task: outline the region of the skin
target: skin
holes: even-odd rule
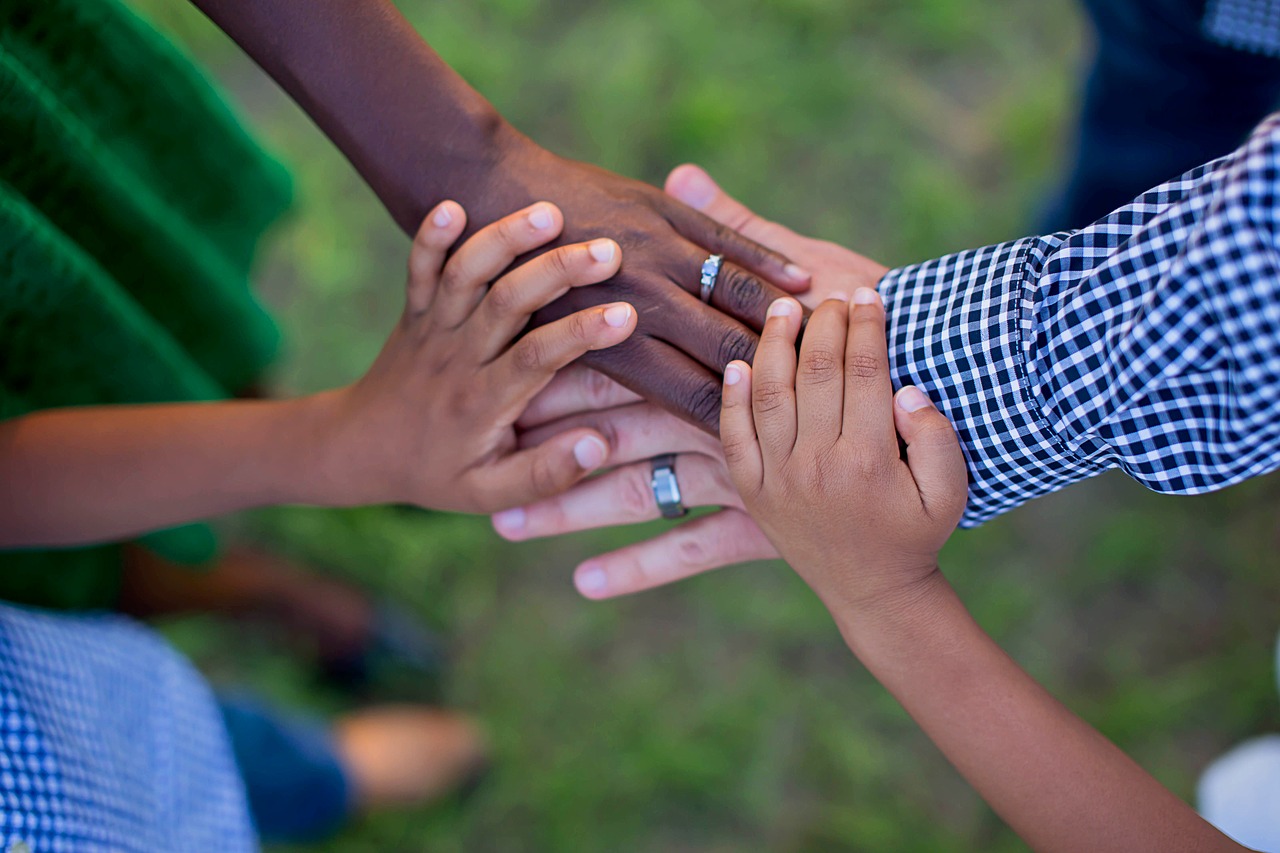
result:
[[[534,325],[544,324],[586,307],[617,299],[635,305],[641,319],[635,334],[621,346],[588,354],[586,362],[641,395],[714,435],[719,412],[719,373],[730,360],[751,357],[767,305],[785,289],[793,293],[808,287],[810,275],[784,257],[652,187],[548,152],[515,130],[435,54],[387,0],[192,0],[294,98],[352,162],[403,228],[414,229],[426,210],[446,197],[460,200],[478,226],[539,198],[553,201],[564,211],[567,223],[561,244],[608,236],[619,242],[628,261],[604,287],[571,292],[535,314]],[[712,252],[727,257],[710,307],[697,298],[701,262]]]
[[[584,596],[598,599],[642,591],[731,564],[778,557],[777,549],[746,511],[731,479],[718,441],[670,415],[599,373],[577,365],[560,374],[530,405],[520,420],[523,446],[536,446],[565,429],[587,427],[609,436],[614,468],[555,497],[494,516],[494,528],[507,539],[518,541],[600,527],[644,522],[660,517],[650,486],[650,458],[667,453],[678,453],[676,472],[686,506],[718,508],[716,512],[678,523],[654,537],[586,560],[574,572],[575,583]],[[675,168],[666,181],[666,191],[720,222],[766,244],[778,247],[813,271],[812,288],[799,298],[814,308],[822,299],[862,287],[874,287],[888,268],[836,244],[806,237],[756,215],[725,193],[703,170],[690,164]]]
[[[405,311],[370,371],[352,386],[293,400],[83,408],[44,411],[0,423],[0,547],[59,547],[123,539],[146,531],[243,509],[288,502],[333,506],[393,502],[466,512],[488,512],[562,491],[607,460],[607,438],[588,428],[572,429],[536,448],[519,448],[514,424],[528,403],[559,370],[583,354],[624,342],[636,327],[636,310],[626,303],[609,303],[580,311],[518,337],[532,313],[572,289],[594,287],[615,273],[622,259],[618,244],[606,239],[564,246],[512,268],[517,259],[557,238],[564,220],[558,208],[544,202],[498,220],[458,246],[467,222],[462,206],[447,200],[432,211],[418,230],[410,256]]]
[[[1074,851],[1237,851],[1245,849],[1221,834],[1102,736],[1059,703],[1016,664],[975,623],[938,568],[937,554],[962,515],[968,493],[964,460],[953,428],[916,387],[908,386],[893,394],[888,366],[884,307],[874,289],[858,288],[849,303],[833,298],[813,313],[797,358],[801,305],[786,299],[772,307],[753,366],[740,361],[726,367],[721,424],[724,454],[748,512],[757,519],[771,542],[828,607],[850,649],[895,697],[995,811],[1035,850],[1051,853]]]

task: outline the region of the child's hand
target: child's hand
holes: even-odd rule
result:
[[[570,429],[536,448],[518,451],[513,425],[531,398],[562,368],[586,352],[622,343],[636,327],[636,312],[626,303],[609,303],[581,311],[522,335],[531,314],[574,287],[603,282],[618,271],[621,261],[619,245],[608,239],[560,247],[513,267],[517,259],[555,239],[564,224],[558,208],[541,202],[485,227],[448,255],[465,226],[465,213],[457,203],[444,201],[427,216],[416,236],[411,253],[405,312],[369,373],[353,386],[334,393],[335,424],[324,463],[339,503],[402,502],[455,511],[489,512],[551,495],[566,488],[605,462],[610,451],[601,433],[587,428]]]
[[[913,386],[893,394],[888,371],[884,308],[876,291],[860,287],[850,304],[833,298],[822,303],[809,319],[797,363],[795,344],[801,321],[800,305],[786,298],[772,304],[753,368],[739,361],[725,369],[721,433],[729,470],[748,510],[780,552],[828,604],[857,609],[888,603],[937,571],[936,555],[957,524],[967,500],[966,469],[955,433],[946,418]],[[900,456],[898,435],[906,445],[906,460]]]

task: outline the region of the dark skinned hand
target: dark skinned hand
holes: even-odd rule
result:
[[[622,247],[623,267],[611,281],[569,295],[535,315],[533,325],[541,325],[594,304],[624,300],[638,309],[639,327],[623,345],[587,356],[588,364],[712,434],[718,431],[721,371],[730,360],[751,360],[767,306],[786,291],[804,291],[810,276],[783,257],[647,185],[586,164],[554,156],[516,131],[435,54],[388,0],[192,0],[287,91],[352,162],[406,233],[412,233],[429,209],[446,197],[460,202],[469,212],[472,231],[537,200],[553,201],[563,212],[566,227],[554,246],[612,237]],[[710,307],[698,298],[700,264],[713,252],[726,256]]]

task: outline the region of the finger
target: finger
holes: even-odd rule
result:
[[[818,446],[828,447],[838,439],[842,430],[844,391],[843,362],[847,339],[849,308],[846,294],[832,294],[813,314],[806,325],[799,357],[796,381],[798,440],[818,442]]]
[[[850,306],[849,323],[844,365],[845,398],[842,437],[855,443],[857,450],[872,459],[897,459],[897,445],[891,410],[892,390],[888,367],[884,309],[878,293],[869,288],[860,288],[854,292]]]
[[[603,437],[587,429],[568,431],[537,447],[516,452],[491,465],[483,471],[479,484],[485,505],[490,512],[541,500],[565,491],[589,473],[601,467],[607,461],[609,448]]]
[[[759,438],[764,464],[770,465],[785,461],[795,445],[797,425],[795,387],[796,371],[795,341],[799,331],[801,318],[800,305],[790,297],[777,301],[769,310],[770,315],[762,332],[760,344],[752,367],[750,384],[755,431]]]
[[[563,217],[556,206],[547,202],[539,202],[487,225],[462,244],[446,264],[433,313],[435,321],[442,328],[455,328],[468,318],[482,298],[489,284],[506,270],[521,255],[546,244],[559,235],[563,225]]]
[[[566,293],[571,288],[594,284],[605,281],[616,273],[621,263],[621,252],[616,242],[603,238],[589,242],[560,247],[531,259],[515,268],[495,282],[466,323],[469,338],[473,341],[481,358],[486,361],[496,357],[527,324],[533,313]]]
[[[622,345],[589,353],[583,359],[585,364],[597,369],[675,415],[700,427],[710,435],[718,435],[719,423],[721,378],[667,342],[644,335],[637,335]]]
[[[609,409],[639,401],[641,397],[598,371],[579,364],[574,364],[558,372],[552,380],[529,404],[517,422],[518,428],[529,429],[573,414]]]
[[[493,524],[496,531],[506,539],[517,541],[570,533],[584,530],[652,521],[661,517],[652,485],[652,466],[649,460],[622,466],[577,485],[560,495],[493,515]],[[687,507],[716,506],[741,506],[741,498],[728,480],[723,463],[701,454],[689,453],[676,455],[675,471],[683,505]],[[618,463],[616,454],[611,453],[610,464]]]
[[[928,397],[917,386],[906,386],[897,392],[893,413],[896,428],[907,448],[907,463],[916,482],[926,511],[935,518],[952,518],[957,523],[967,503],[968,479],[964,457],[955,431],[949,420],[933,406]]]
[[[727,260],[723,260],[710,295],[710,305],[753,329],[761,328],[769,305],[788,293]],[[686,252],[672,258],[667,271],[674,281],[701,301],[701,269],[708,256],[707,251],[691,244]]]
[[[515,410],[512,420],[522,412],[532,398],[550,382],[556,372],[587,352],[611,347],[625,340],[634,331],[637,319],[635,310],[628,303],[618,302],[581,310],[533,330],[523,337],[493,363],[495,384],[488,389]]]
[[[777,552],[749,515],[737,509],[724,509],[686,522],[652,539],[590,559],[576,568],[574,580],[579,592],[587,598],[603,599],[650,589],[732,564],[777,557]]]
[[[783,226],[761,217],[723,191],[704,170],[694,164],[684,164],[673,169],[665,182],[665,191],[673,197],[719,223],[757,243],[766,246],[779,246],[788,239],[795,239],[799,236]],[[784,277],[777,278],[762,272],[780,287],[791,292],[804,292],[811,282],[811,273],[797,266],[792,270],[784,266]]]
[[[417,316],[429,310],[438,288],[448,251],[464,230],[466,223],[466,213],[460,205],[451,201],[443,201],[427,214],[415,235],[409,258],[406,291],[407,310],[410,315]]]
[[[793,290],[804,290],[811,281],[811,274],[781,253],[765,247],[734,229],[687,205],[673,203],[666,212],[668,218],[679,233],[711,254],[720,254],[752,273]]]
[[[647,314],[643,321],[649,328],[660,322],[662,339],[685,352],[717,374],[721,373],[725,365],[734,360],[752,360],[757,343],[756,334],[746,326],[713,307],[703,304],[697,297],[672,287],[668,281],[661,285],[671,290],[668,310],[659,315]]]
[[[753,385],[752,368],[744,362],[732,362],[726,367],[722,395],[721,430],[722,450],[725,462],[734,483],[742,493],[752,495],[758,491],[763,480],[763,456],[753,414]]]
[[[720,453],[720,442],[700,429],[649,403],[641,402],[608,410],[584,413],[562,419],[525,432],[520,437],[521,447],[535,446],[568,428],[589,428],[605,436],[611,448],[612,464],[619,465],[664,454],[695,452],[718,457]]]

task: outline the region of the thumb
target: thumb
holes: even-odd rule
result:
[[[756,238],[752,231],[757,230],[764,221],[744,205],[724,192],[705,170],[695,164],[683,164],[673,169],[666,179],[664,189],[671,196],[717,221],[749,237]]]
[[[795,261],[804,248],[804,240],[793,231],[757,215],[743,204],[724,192],[705,170],[693,164],[684,164],[677,167],[668,175],[664,187],[667,194],[718,223],[775,253]],[[793,293],[807,290],[812,280],[811,272],[789,262],[779,274],[754,264],[746,265],[767,277],[781,288]]]
[[[966,465],[955,430],[948,419],[933,405],[924,392],[914,386],[905,386],[896,394],[893,409],[895,426],[907,449],[907,464],[916,482],[926,511],[933,517],[953,517],[957,523],[967,502],[968,485]]]
[[[609,447],[603,436],[595,430],[580,428],[565,431],[534,447],[513,453],[491,466],[487,472],[482,488],[489,497],[487,511],[495,511],[524,505],[559,494],[604,464],[609,455]]]

